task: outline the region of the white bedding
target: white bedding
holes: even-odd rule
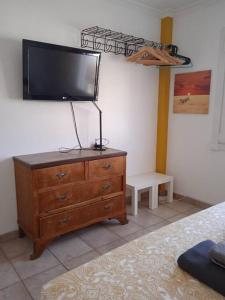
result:
[[[112,251],[53,280],[46,284],[42,289],[42,300],[123,300],[172,300],[214,300],[225,299],[221,295],[193,278],[179,268],[176,261],[179,255],[189,248],[202,241],[207,239],[211,239],[217,242],[225,239],[225,202],[193,215],[148,234]]]

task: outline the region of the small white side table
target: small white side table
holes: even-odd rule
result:
[[[166,175],[158,173],[146,173],[148,174],[143,174],[127,177],[127,186],[131,191],[132,215],[137,215],[138,211],[138,192],[141,190],[148,188],[149,190],[149,207],[150,209],[154,209],[158,207],[158,186],[161,184],[166,184],[167,186],[167,193],[168,191],[167,200],[169,202],[173,202],[173,177],[171,176]]]

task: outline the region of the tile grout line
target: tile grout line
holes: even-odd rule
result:
[[[99,252],[98,249],[99,248],[103,246],[109,245],[110,244],[114,242],[114,241],[110,242],[99,247],[98,248],[94,247],[89,243],[81,237],[82,236],[78,234],[80,233],[77,233],[78,237],[86,244],[87,244],[87,246],[91,248],[91,250],[84,253],[76,257],[76,256],[70,259],[69,261],[73,259],[78,258],[92,251],[94,251],[101,255],[103,254]],[[59,259],[50,249],[51,248],[47,248],[54,257],[58,260],[61,265],[63,265],[66,269],[67,270],[71,270],[67,268],[64,262]],[[115,234],[116,236],[121,238],[118,234]],[[126,242],[127,241],[123,239],[123,241],[124,241]],[[115,242],[116,241],[120,239],[116,239]],[[103,223],[102,226],[104,227]],[[90,226],[86,227],[87,228]],[[99,224],[101,224],[100,222]],[[107,230],[109,230],[108,228]],[[76,232],[75,230],[74,232]],[[112,232],[111,230],[110,232]],[[42,273],[41,271],[40,273]]]
[[[177,213],[172,217],[170,218],[172,218],[179,215],[179,214],[183,214],[187,212],[192,210],[192,208],[190,208],[182,212],[181,212],[174,208],[175,209],[171,209],[171,208],[166,206],[168,209],[173,210]],[[169,218],[165,218],[156,214],[154,214],[154,209],[153,211],[152,209],[153,212],[148,212],[152,214],[153,214],[153,215],[161,218],[165,220],[171,219]],[[199,207],[192,205],[196,208],[197,208]]]
[[[33,297],[26,286],[25,281],[26,280],[41,274],[52,269],[53,269],[58,266],[61,265],[64,267],[65,267],[65,266],[60,263],[60,264],[57,265],[47,269],[45,271],[39,272],[28,277],[23,279],[21,277],[21,281],[26,289],[27,290],[28,290],[29,294],[30,294],[32,299],[35,300],[35,298]],[[67,272],[67,268],[66,267],[66,272],[65,273]]]
[[[163,221],[167,220],[167,219],[160,216],[154,214],[154,216],[162,219],[162,221],[160,221],[152,225],[150,225],[146,227],[145,227],[141,225],[137,222],[134,221],[136,220],[133,220],[131,221],[138,225],[142,227],[144,229],[148,228],[148,227],[156,225],[162,222]],[[148,212],[150,215],[154,213]]]
[[[24,255],[30,254],[30,252],[26,251],[23,252],[14,256],[10,258],[7,258],[7,260],[11,262],[11,260],[12,260]],[[2,249],[1,248],[2,252],[4,252],[4,253],[6,252]]]
[[[29,291],[26,287],[22,279],[19,277],[19,281],[15,282],[16,283],[10,284],[10,285],[5,287],[1,289],[0,290],[1,291],[5,291],[3,290],[11,287],[12,287],[17,284],[20,283],[21,283],[25,290],[31,298],[33,300],[35,300]]]
[[[142,228],[136,231],[126,235],[126,236],[137,233],[138,232],[142,230],[145,230],[150,227],[153,226],[157,225],[163,222],[164,221],[168,221],[169,223],[169,220],[161,217],[158,217],[162,219],[163,220],[152,225],[145,227],[136,222],[132,220],[130,221]],[[110,245],[111,244],[117,240],[110,242],[103,245],[97,248],[92,246],[78,234],[82,241],[84,242],[95,251],[101,255],[103,255],[104,254],[100,253],[98,249],[104,246]],[[111,229],[106,227],[104,224],[98,223],[103,226],[103,228],[109,231],[114,234],[119,238],[118,240],[122,240],[126,244],[127,243],[131,241],[128,241],[123,237],[118,234]],[[114,249],[121,247],[119,246],[115,248]],[[79,257],[83,255],[78,256]],[[123,226],[122,223],[121,225]]]
[[[156,214],[153,213],[155,212],[151,213],[152,214],[157,217],[162,218],[164,220],[168,220],[168,218],[163,217]],[[177,216],[178,215],[180,214],[176,211],[176,213],[173,217]],[[171,218],[172,218],[172,217],[171,216]]]
[[[9,259],[7,257],[3,251],[1,251],[3,256],[6,260],[11,266],[15,272],[19,279],[19,281],[14,282],[14,283],[7,286],[1,289],[0,290],[2,290],[11,286],[21,281],[21,278],[15,269],[13,265]]]
[[[34,276],[51,269],[61,264],[61,262],[58,258],[58,257],[53,254],[55,253],[52,253],[50,249],[47,247],[43,252],[41,255],[47,250],[55,257],[59,264],[56,265],[49,268],[45,270],[34,274],[23,279],[20,275],[16,270],[12,262],[10,261],[13,260],[21,256],[25,255],[29,255],[31,253],[29,252],[24,252],[18,255],[12,257],[11,259],[7,258],[7,257],[3,249],[1,249],[1,251],[4,255],[4,256],[6,259],[10,264],[13,268],[21,281],[26,280],[26,279]],[[36,259],[38,259],[37,257]],[[30,262],[30,259],[29,260]]]
[[[10,258],[9,260],[3,251],[2,251],[4,256],[6,259],[10,264],[14,270],[17,275],[19,279],[19,281],[15,282],[16,283],[10,285],[6,287],[5,288],[12,286],[13,285],[17,283],[21,282],[25,289],[31,297],[31,299],[35,299],[33,297],[28,289],[25,284],[25,280],[34,276],[38,275],[42,273],[50,270],[57,266],[61,265],[61,264],[58,258],[56,257],[55,257],[59,263],[59,264],[56,265],[49,268],[45,270],[34,274],[25,278],[22,278],[18,272],[17,271],[13,264],[10,260]],[[13,257],[12,259],[16,258],[22,255],[26,255],[29,253],[23,253],[23,254]],[[48,251],[50,250],[48,249],[47,249]],[[2,289],[1,290],[5,289],[4,288]]]
[[[27,277],[23,279],[18,273],[18,275],[20,279],[20,280],[24,287],[27,291],[31,297],[31,299],[35,300],[35,299],[32,295],[27,287],[26,288],[25,280],[41,274],[42,273],[43,273],[52,269],[60,265],[61,265],[61,263],[55,266],[53,266],[41,272],[39,272],[37,273]]]
[[[34,299],[34,298],[26,286],[23,280],[21,280],[21,282],[25,289],[31,297],[31,299],[35,300]]]
[[[79,238],[91,248],[91,250],[76,257],[71,258],[69,261],[74,259],[77,258],[78,258],[92,251],[94,251],[98,253],[100,255],[98,256],[105,255],[101,253],[98,249],[105,246],[109,245],[116,241],[121,240],[126,243],[128,242],[124,239],[124,238],[120,236],[116,233],[112,231],[108,228],[105,228],[105,226],[103,224],[99,223],[103,228],[110,231],[110,232],[115,234],[115,235],[119,238],[115,240],[107,243],[99,247],[94,247],[79,235],[79,232],[78,234]],[[63,265],[68,271],[68,269],[65,264],[61,261],[60,261]],[[115,248],[113,249],[115,249],[119,247],[121,246],[119,246]],[[88,228],[87,226],[86,228]],[[70,268],[69,270],[71,270]]]
[[[14,266],[11,262],[7,257],[3,251],[2,250],[3,254],[3,255],[7,261],[12,267],[16,274],[17,274],[19,281],[16,282],[2,289],[0,290],[2,290],[9,287],[14,285],[18,283],[21,283],[23,286],[25,290],[31,298],[32,299],[34,300],[33,296],[31,294],[25,285],[22,278],[21,277]]]
[[[70,259],[69,261],[76,258],[81,257],[81,256],[86,254],[94,250],[95,251],[98,253],[100,252],[96,251],[96,249],[83,239],[82,238],[79,234],[77,234],[80,239],[86,244],[87,244],[87,246],[91,248],[91,250],[80,255],[76,257],[76,256]],[[70,271],[72,269],[70,269],[61,261],[57,258],[60,262],[66,269],[66,270]],[[48,250],[56,257],[56,256],[49,248]],[[90,226],[86,227],[87,228]]]
[[[32,277],[37,276],[35,275],[40,275],[40,274],[55,268],[56,267],[63,264],[61,264],[60,262],[60,264],[53,266],[45,270],[34,274],[23,279],[21,278],[22,281],[24,281],[31,278]]]
[[[124,241],[127,241],[123,238],[125,237],[122,237],[111,229],[109,228],[105,228],[116,235],[121,239]],[[144,228],[144,227],[134,222],[135,224],[141,227],[141,230],[145,229]],[[134,232],[133,233],[140,231],[138,230]],[[129,225],[129,221],[128,219],[128,223]],[[119,225],[124,226],[122,224]],[[125,225],[127,225],[126,223]]]
[[[97,248],[92,246],[87,242],[80,236],[79,237],[80,239],[88,245],[88,246],[92,248],[92,250],[93,250],[99,253],[98,248],[100,248],[104,246],[108,245],[120,239],[117,239],[114,241],[109,242],[99,247],[97,247]],[[119,235],[115,233],[116,236],[119,237]],[[111,232],[108,228],[107,231],[108,229],[111,233],[112,231]],[[103,227],[105,226],[103,225],[102,225]],[[121,237],[120,238],[121,240]]]
[[[59,265],[57,265],[49,269],[46,270],[49,270],[57,266],[62,265],[67,271],[68,269],[67,268],[61,260],[60,262],[60,259],[50,250],[51,249],[47,247],[47,250],[56,258],[59,263]],[[42,273],[41,271],[39,274]]]

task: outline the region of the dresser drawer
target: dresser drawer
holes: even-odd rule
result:
[[[123,196],[118,196],[100,202],[92,209],[95,210],[96,210],[96,216],[98,217],[105,218],[103,217],[109,218],[114,216],[117,215],[117,216],[124,213],[125,211],[125,205],[124,201]]]
[[[84,162],[79,162],[81,163],[67,164],[54,167],[39,169],[34,171],[35,180],[37,188],[39,189],[63,184],[73,182],[85,180],[85,171]]]
[[[72,185],[64,187],[60,187],[50,191],[45,192],[41,192],[38,194],[39,202],[39,212],[42,213],[46,213],[59,208],[66,207],[66,206],[81,202],[85,200],[85,187],[82,183],[78,185]]]
[[[66,212],[60,213],[56,215],[45,217],[40,219],[40,233],[41,237],[48,237],[48,238],[65,233],[90,224],[125,213],[125,206],[123,196],[119,196],[106,200],[97,202],[93,204],[73,209]]]
[[[124,171],[123,170],[123,157],[116,157],[114,158],[109,158],[97,160],[89,161],[89,177],[90,179],[95,178],[105,177],[107,176],[122,175]]]
[[[80,219],[79,213],[80,213],[79,209],[75,210],[74,209],[65,212],[50,216],[46,217],[40,219],[40,236],[50,238],[70,231],[74,228],[79,224],[79,217]]]
[[[123,177],[121,176],[116,176],[118,177],[113,177],[108,179],[100,180],[92,182],[90,182],[87,184],[86,195],[86,199],[91,199],[96,198],[102,196],[104,196],[119,192],[123,191]]]

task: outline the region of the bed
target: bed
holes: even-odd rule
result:
[[[202,241],[207,239],[211,239],[217,242],[225,239],[225,203],[222,203],[168,225],[154,232],[150,233],[135,240],[79,267],[60,276],[44,285],[42,289],[41,296],[41,300],[65,300],[69,299],[76,300],[157,300],[219,300],[225,298],[210,288],[196,280],[183,271],[178,267],[176,262],[179,255],[189,248]]]

